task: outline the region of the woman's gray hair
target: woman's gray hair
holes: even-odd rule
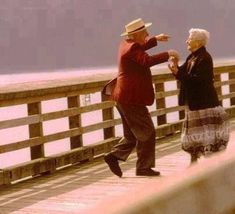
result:
[[[210,33],[206,30],[198,28],[191,28],[189,31],[189,33],[192,39],[199,41],[204,47],[207,43],[208,43],[210,35]]]

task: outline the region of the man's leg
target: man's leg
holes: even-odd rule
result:
[[[130,130],[137,140],[137,144],[136,148],[137,152],[137,156],[138,158],[136,168],[137,172],[140,171],[147,171],[152,175],[159,175],[159,172],[156,174],[150,170],[155,164],[155,129],[150,115],[148,111],[147,107],[143,106],[133,105],[127,105],[119,104],[119,108],[123,114]]]
[[[118,162],[119,160],[126,161],[126,160],[136,145],[136,139],[129,127],[127,122],[121,110],[120,110],[117,105],[117,108],[121,116],[123,127],[124,138],[122,138],[118,144],[114,147],[112,151],[104,156],[104,159],[105,161],[108,165],[111,171],[116,175],[120,177],[122,177],[122,172]]]
[[[149,169],[155,167],[155,133],[153,133],[147,141],[138,141],[136,149],[137,153],[137,157],[138,157],[136,165],[137,172],[138,170],[142,170]]]
[[[123,132],[124,136],[119,142],[113,149],[110,153],[114,156],[120,160],[125,161],[126,161],[128,157],[134,148],[135,148],[137,140],[133,133],[132,132],[129,126],[125,116],[121,109],[118,107],[120,106],[118,103],[117,108],[120,114],[122,121],[123,128]]]

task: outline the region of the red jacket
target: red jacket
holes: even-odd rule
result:
[[[145,51],[157,45],[157,41],[155,36],[147,41],[143,46],[130,40],[126,40],[122,41],[119,48],[118,59],[118,66],[119,70],[117,78],[117,81],[112,93],[112,99],[117,102],[125,104],[148,105],[152,105],[154,101],[154,91],[152,81],[152,77],[150,69],[151,66],[165,62],[168,60],[169,56],[167,52],[162,53],[150,56]]]

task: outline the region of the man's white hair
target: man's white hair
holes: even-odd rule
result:
[[[199,41],[201,44],[205,46],[208,42],[209,41],[210,33],[206,30],[198,28],[191,28],[189,31],[190,37],[195,40]]]

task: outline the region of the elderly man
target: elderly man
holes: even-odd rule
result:
[[[120,35],[123,36],[128,36],[120,44],[118,55],[118,66],[119,72],[111,95],[112,100],[116,101],[116,106],[121,116],[124,133],[124,138],[114,147],[112,151],[104,156],[104,160],[108,165],[111,171],[117,176],[122,177],[122,172],[118,161],[126,161],[133,149],[136,148],[137,155],[136,172],[136,176],[159,176],[161,173],[152,169],[155,165],[155,128],[146,105],[152,105],[154,101],[154,91],[150,67],[168,61],[169,57],[173,57],[178,58],[178,53],[173,50],[154,55],[150,55],[145,51],[157,45],[157,41],[168,41],[169,35],[161,34],[148,39],[148,33],[146,28],[152,24],[150,23],[146,23],[141,19],[136,19],[125,26],[126,31]]]

